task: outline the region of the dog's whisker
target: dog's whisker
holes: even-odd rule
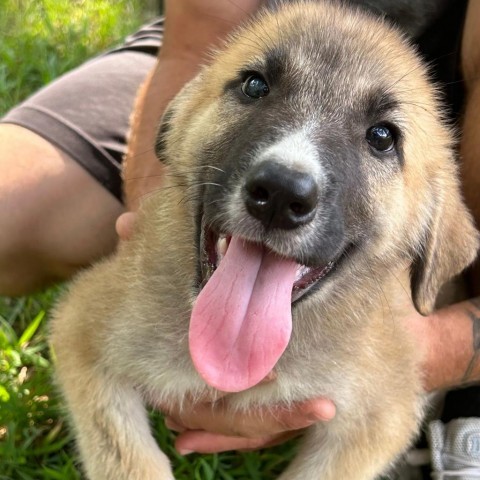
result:
[[[216,166],[210,165],[201,165],[196,168],[200,169],[203,168],[207,168],[212,169],[218,171],[222,173],[226,173],[225,170],[222,169]]]
[[[214,182],[202,182],[198,185],[201,186],[216,186],[222,189],[225,189],[225,186],[222,185]]]
[[[206,203],[205,206],[208,207],[218,203],[223,203],[224,201],[223,199],[219,198]]]

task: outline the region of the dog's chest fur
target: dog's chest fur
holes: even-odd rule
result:
[[[323,395],[334,400],[340,410],[359,409],[354,390],[361,390],[360,384],[376,385],[371,397],[382,398],[381,388],[402,390],[405,386],[416,382],[416,355],[408,337],[399,322],[408,304],[408,272],[405,266],[393,269],[389,277],[383,275],[381,286],[375,275],[375,264],[369,266],[371,278],[367,284],[359,271],[352,269],[346,277],[344,284],[334,284],[327,289],[324,303],[315,296],[302,302],[294,309],[292,338],[287,349],[275,368],[276,380],[243,392],[229,396],[233,408],[247,408],[253,405],[269,405],[305,399]],[[123,246],[123,262],[107,265],[106,276],[130,278],[128,288],[114,295],[122,300],[111,314],[116,317],[117,330],[114,340],[97,333],[98,347],[120,375],[127,377],[146,393],[149,401],[162,404],[179,403],[185,395],[204,398],[207,390],[214,399],[215,391],[205,386],[192,366],[188,346],[188,319],[185,309],[194,302],[191,279],[194,275],[196,254],[191,230],[188,225],[191,220],[184,207],[171,205],[181,217],[171,215],[171,208],[165,208],[166,215],[156,214],[158,225],[147,222],[138,238]],[[151,219],[151,208],[158,210],[154,201],[144,207],[144,215]],[[133,364],[124,351],[138,351],[137,361]],[[158,237],[159,224],[170,235]],[[170,202],[168,193],[162,201]],[[130,313],[135,307],[135,319]],[[365,289],[371,293],[365,297]],[[183,270],[178,274],[179,264]]]

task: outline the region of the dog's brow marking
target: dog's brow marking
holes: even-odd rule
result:
[[[389,112],[398,108],[399,104],[391,92],[383,92],[379,94],[377,93],[370,95],[368,101],[367,114],[369,118],[381,117]]]

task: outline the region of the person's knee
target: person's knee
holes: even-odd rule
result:
[[[0,252],[0,295],[7,296],[19,296],[32,293],[44,287],[64,279],[56,275],[45,265],[39,259],[34,256],[31,257],[23,252],[20,256],[13,255],[8,258],[2,257],[2,252]]]
[[[77,270],[113,250],[116,244],[115,220],[123,210],[123,206],[78,164],[41,137],[23,128],[12,125],[0,125],[0,225],[0,294],[15,295],[26,293],[52,282],[67,278]]]

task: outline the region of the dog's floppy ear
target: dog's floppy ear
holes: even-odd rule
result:
[[[441,194],[443,200],[437,203],[430,224],[425,235],[421,251],[413,262],[411,273],[411,285],[413,302],[418,312],[426,316],[434,309],[436,298],[440,289],[445,282],[462,272],[465,268],[473,262],[476,256],[479,243],[478,233],[474,226],[472,217],[463,203],[457,187]]]
[[[192,91],[202,82],[203,77],[201,72],[193,78],[193,79],[186,83],[173,99],[171,99],[166,108],[158,126],[156,135],[154,148],[157,159],[168,164],[168,155],[166,155],[166,140],[172,128],[172,123],[178,115],[182,104],[190,96]]]

